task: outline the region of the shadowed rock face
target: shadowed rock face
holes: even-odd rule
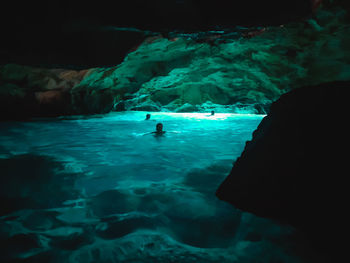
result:
[[[0,67],[0,120],[20,119],[24,119],[28,117],[50,117],[60,115],[72,114],[71,93],[71,89],[81,81],[91,70],[79,70],[81,71],[58,69],[44,69],[34,68],[12,64]]]
[[[253,134],[252,140],[248,142],[242,154],[236,161],[230,174],[217,190],[217,196],[221,199],[230,203],[236,207],[246,211],[252,212],[259,216],[273,218],[292,225],[324,241],[330,238],[339,238],[342,234],[346,227],[347,201],[349,197],[348,185],[346,181],[348,174],[348,149],[349,143],[348,126],[349,112],[347,92],[350,86],[350,82],[334,82],[321,85],[297,89],[281,96],[279,100],[272,104],[270,111]]]

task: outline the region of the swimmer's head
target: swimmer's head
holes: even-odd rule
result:
[[[216,113],[213,111],[211,111],[211,115],[214,115]]]
[[[151,114],[146,114],[146,120],[149,120],[151,116]]]
[[[162,123],[158,123],[156,126],[156,132],[161,133],[163,130],[163,124]]]

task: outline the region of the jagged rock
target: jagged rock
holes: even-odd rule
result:
[[[243,47],[249,43],[229,43],[223,44],[218,47],[183,39],[170,40],[158,37],[146,41],[133,52],[129,54],[123,62],[118,67],[114,67],[95,70],[72,90],[76,95],[80,89],[88,92],[93,90],[110,89],[117,102],[121,100],[125,102],[125,110],[137,107],[147,101],[152,101],[169,110],[175,110],[185,104],[200,105],[209,100],[216,104],[225,105],[231,105],[239,102],[247,105],[256,103],[264,105],[268,105],[285,91],[279,88],[286,82],[290,82],[288,78],[279,79],[281,66],[276,71],[269,69],[269,74],[276,77],[268,77],[265,68],[270,59],[265,56],[256,56],[254,60],[259,61],[255,67],[248,66],[250,53],[260,46],[255,43],[249,49]],[[270,62],[274,64],[278,58],[274,57]],[[285,66],[289,68],[291,64],[286,62]],[[292,78],[297,77],[292,74]]]
[[[303,86],[338,80],[345,80],[350,79],[348,61],[350,54],[347,47],[349,29],[346,25],[346,13],[342,10],[320,10],[314,18],[322,29],[318,31],[309,23],[295,23],[276,28],[270,28],[261,35],[250,39],[241,38],[218,43],[198,42],[195,37],[177,37],[169,39],[158,36],[146,39],[134,52],[131,52],[119,66],[97,70],[80,84],[92,89],[103,87],[110,87],[120,100],[125,100],[134,106],[148,100],[158,103],[164,108],[173,111],[187,103],[194,105],[202,105],[208,101],[226,108],[236,105],[231,112],[236,112],[241,108],[252,109],[251,113],[267,113],[270,104],[282,94],[291,89]],[[126,98],[126,94],[133,94],[132,101]],[[330,33],[337,27],[337,34]]]
[[[147,103],[147,102],[130,108],[130,110],[137,111],[149,111],[153,112],[160,111],[161,109],[157,104],[149,102]]]
[[[219,198],[230,203],[240,209],[254,213],[259,216],[273,218],[292,225],[298,228],[323,242],[324,247],[330,245],[327,240],[339,240],[348,225],[347,214],[349,195],[347,179],[349,172],[347,151],[349,144],[348,124],[349,112],[347,91],[350,87],[350,82],[334,82],[321,85],[296,89],[284,95],[271,106],[270,113],[264,118],[255,132],[251,141],[247,142],[244,151],[235,163],[230,174],[220,186],[216,193]]]
[[[195,106],[191,104],[187,103],[183,105],[176,109],[176,112],[194,112],[198,111],[198,108]]]
[[[89,72],[89,70],[83,70],[79,71],[59,69],[46,69],[23,66],[13,64],[9,64],[4,66],[0,66],[0,120],[13,119],[21,119],[38,116],[43,117],[63,115],[73,113],[71,105],[71,89],[81,81]]]
[[[117,95],[114,93],[112,89],[106,88],[101,88],[97,87],[93,89],[89,89],[83,86],[74,87],[71,91],[71,100],[72,114],[88,114],[107,113],[113,110],[114,106],[116,102]]]
[[[125,102],[124,101],[120,101],[116,103],[113,108],[114,111],[124,111],[126,110],[125,106]]]
[[[206,111],[205,102],[210,101],[217,106],[217,111],[227,112],[266,113],[271,103],[284,93],[294,88],[350,78],[348,62],[350,58],[349,43],[350,29],[346,10],[333,8],[320,10],[314,18],[307,23],[301,22],[278,27],[269,28],[261,35],[250,38],[228,38],[223,41],[198,41],[199,32],[178,37],[166,38],[158,34],[147,38],[135,47],[118,66],[79,70],[33,68],[11,64],[0,67],[0,101],[1,119],[11,119],[38,116],[54,116],[61,115],[107,113],[112,110],[166,110],[173,111],[187,103],[194,105],[201,111]],[[230,33],[224,30],[211,34],[225,36]],[[148,104],[157,105],[150,108]]]

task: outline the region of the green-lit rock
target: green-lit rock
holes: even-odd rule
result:
[[[2,119],[23,116],[54,116],[59,115],[104,113],[114,110],[118,111],[131,110],[162,111],[206,111],[208,104],[213,103],[215,111],[266,113],[271,103],[276,100],[284,93],[294,88],[350,78],[350,32],[347,12],[343,9],[328,4],[327,9],[322,9],[311,19],[278,27],[270,27],[255,33],[239,35],[224,31],[208,34],[207,39],[196,34],[183,34],[171,33],[169,38],[154,36],[148,38],[125,57],[122,63],[112,67],[91,69],[79,71],[38,69],[16,65],[0,66],[0,86]]]
[[[195,112],[199,109],[197,107],[191,104],[187,103],[186,103],[175,110],[177,111],[175,112]]]
[[[111,89],[118,106],[118,101],[125,101],[123,110],[143,108],[144,104],[157,104],[160,110],[182,111],[186,102],[194,107],[188,111],[197,110],[205,111],[209,102],[215,104],[217,109],[224,108],[228,111],[241,111],[266,112],[270,104],[282,94],[294,88],[328,81],[349,79],[350,75],[349,67],[346,62],[350,56],[348,29],[345,22],[346,14],[344,10],[338,9],[320,11],[315,19],[283,26],[269,28],[262,34],[253,38],[227,39],[222,40],[219,36],[216,41],[199,43],[193,38],[178,38],[168,39],[160,37],[153,37],[148,39],[133,52],[129,54],[121,64],[116,67],[96,70],[81,82],[74,90],[81,88],[88,89]]]

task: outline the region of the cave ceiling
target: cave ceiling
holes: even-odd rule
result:
[[[118,64],[131,49],[139,44],[148,36],[161,33],[164,37],[171,32],[206,32],[216,30],[237,30],[241,28],[261,27],[273,25],[279,25],[308,17],[318,5],[319,0],[295,0],[291,1],[269,0],[244,0],[240,1],[230,0],[201,1],[197,0],[159,0],[97,1],[67,1],[49,0],[47,1],[12,1],[2,8],[1,25],[2,39],[0,49],[0,64],[15,63],[34,65],[85,67],[98,66],[107,66],[113,64]]]

